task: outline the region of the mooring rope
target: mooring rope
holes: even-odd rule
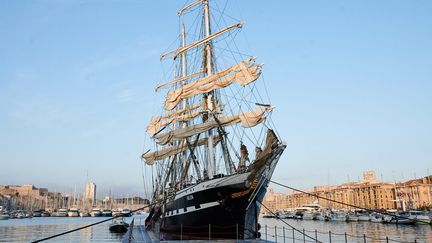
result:
[[[308,238],[313,240],[314,241],[318,243],[323,243],[317,239],[316,239],[313,237],[298,229],[293,226],[285,221],[285,220],[278,218],[278,220],[282,221],[284,223],[294,230],[298,232]],[[272,214],[274,215],[272,216],[276,216],[277,215],[268,208],[268,207],[261,203],[260,203],[264,208]]]
[[[119,217],[123,217],[123,214],[119,215],[100,221],[90,224],[80,227],[67,231],[57,234],[47,237],[33,241],[29,242],[31,243],[35,243],[44,241],[58,237],[64,235],[81,230],[87,228],[103,223],[114,219]],[[145,209],[146,208],[153,205],[148,205],[131,211],[131,213],[134,212]]]
[[[402,216],[394,214],[387,212],[383,212],[376,210],[363,207],[347,203],[341,202],[336,200],[321,196],[317,195],[318,194],[311,193],[298,189],[279,183],[272,180],[269,181],[272,182],[272,183],[288,189],[312,196],[318,198],[326,200],[332,202],[336,203],[355,208],[364,210],[370,212],[378,213],[379,214],[386,215],[390,216],[395,217],[398,219],[411,219],[408,217]]]

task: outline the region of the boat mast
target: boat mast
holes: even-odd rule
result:
[[[206,168],[209,178],[212,178],[215,173],[216,175],[215,167],[216,169],[215,160],[215,156],[213,140],[213,131],[209,129],[208,136],[208,145],[206,160]],[[208,41],[204,47],[204,60],[205,68],[207,76],[213,75],[212,68],[212,56],[211,41]],[[205,37],[209,37],[211,34],[210,23],[210,19],[209,4],[208,0],[203,0],[204,16],[204,25]],[[213,92],[210,92],[204,95],[204,101],[206,104],[209,113],[213,112],[214,108]],[[205,119],[208,120],[208,113]]]

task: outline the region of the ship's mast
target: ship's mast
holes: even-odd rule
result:
[[[206,168],[209,178],[212,178],[215,173],[215,167],[216,169],[215,161],[215,157],[214,146],[212,137],[213,135],[213,131],[209,129],[208,136],[208,146],[206,160]],[[208,41],[204,47],[204,62],[206,71],[206,75],[209,76],[213,74],[212,69],[212,54],[211,41]],[[208,0],[203,0],[204,16],[204,25],[205,37],[209,37],[211,34],[210,23],[210,19],[209,4]],[[214,109],[213,92],[210,92],[204,95],[204,102],[206,102],[207,107],[210,114]]]
[[[164,106],[166,113],[152,118],[147,130],[157,144],[163,146],[154,151],[148,151],[141,155],[146,164],[152,165],[157,161],[164,161],[156,167],[158,185],[155,190],[163,194],[168,185],[171,192],[181,188],[194,180],[192,176],[196,173],[196,181],[202,181],[202,178],[211,179],[224,168],[217,167],[216,157],[225,161],[226,173],[231,175],[237,171],[236,166],[231,158],[230,154],[235,154],[240,161],[241,159],[225,131],[225,127],[240,123],[245,128],[251,128],[265,121],[265,115],[272,110],[272,106],[256,103],[260,108],[242,113],[241,107],[229,111],[232,115],[221,114],[223,108],[219,90],[236,83],[243,87],[257,80],[261,74],[261,64],[255,64],[255,58],[249,58],[224,69],[216,70],[213,45],[213,40],[226,33],[243,27],[241,22],[232,25],[212,33],[209,0],[197,0],[177,12],[181,23],[180,47],[174,50],[161,55],[161,59],[171,55],[176,63],[175,75],[174,80],[158,85],[156,90],[168,86],[172,86],[172,90],[168,91]],[[201,31],[199,39],[186,44],[186,33],[183,21],[183,13],[197,6],[201,16]],[[188,67],[188,51],[194,60],[202,61],[201,65]],[[192,52],[190,50],[200,50],[202,47],[202,53]],[[189,171],[191,162],[195,171]],[[202,58],[197,57],[202,54]]]
[[[183,52],[181,56],[182,71],[181,69],[182,76],[181,77],[183,78],[187,76],[187,67],[186,52]],[[186,45],[186,34],[184,22],[182,20],[182,34],[181,32],[182,47],[185,47]],[[185,108],[186,106],[186,100],[183,100],[183,107],[181,108]],[[183,80],[182,83],[183,86],[185,84],[185,80]]]
[[[187,153],[185,150],[182,154],[181,159],[180,174],[180,182],[183,183],[184,177],[183,179],[183,174],[187,174],[188,167],[189,167],[187,163],[189,163],[187,160]],[[181,56],[181,77],[184,78],[187,76],[187,59],[186,52],[183,52]],[[184,47],[186,46],[186,32],[184,23],[182,20],[181,46]],[[185,98],[182,103],[182,107],[180,108],[184,109],[188,106],[188,102]],[[183,128],[188,127],[188,123],[189,122],[185,121],[181,124]],[[186,84],[186,79],[184,79],[181,83],[182,87]],[[187,141],[186,140],[179,142],[182,143],[187,143]]]

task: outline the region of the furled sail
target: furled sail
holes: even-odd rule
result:
[[[177,146],[170,146],[160,150],[143,154],[141,157],[145,160],[146,164],[151,165],[153,165],[155,161],[164,159],[187,150],[189,148],[188,147],[187,143],[182,143],[181,145]],[[200,139],[196,142],[191,142],[190,146],[194,146],[196,147],[204,145],[208,143],[208,138],[204,138]],[[213,141],[216,145],[220,140],[220,139],[219,135],[215,135],[217,136],[213,136]]]
[[[202,112],[199,110],[197,111],[198,107],[199,109],[203,105],[199,104],[197,105],[183,108],[183,109],[176,110],[167,114],[165,114],[161,116],[153,117],[151,120],[151,124],[146,127],[146,131],[150,134],[152,135],[156,133],[162,128],[174,122],[184,122],[192,119],[199,115]]]
[[[265,120],[265,112],[271,111],[274,108],[270,107],[264,107],[256,110],[235,115],[229,117],[219,118],[216,120],[210,120],[204,123],[173,130],[168,132],[158,134],[153,137],[158,144],[164,145],[172,141],[176,140],[180,140],[202,133],[210,130],[219,126],[228,126],[237,123],[241,123],[243,127],[248,128],[252,127],[257,125]]]
[[[166,126],[175,122],[185,122],[190,120],[198,116],[201,112],[202,111],[195,111],[190,113],[181,115],[170,119],[153,123],[153,119],[152,122],[148,127],[147,125],[147,132],[152,135],[156,133],[162,128]]]
[[[185,85],[179,88],[168,93],[165,103],[165,109],[170,110],[174,109],[180,101],[191,97],[195,95],[207,93],[217,89],[223,88],[231,85],[235,80],[239,85],[244,86],[256,80],[260,77],[261,73],[260,71],[262,66],[261,64],[255,64],[255,58],[251,58],[241,62],[226,69],[214,74]]]
[[[186,107],[182,109],[176,110],[167,114],[165,114],[161,116],[153,117],[151,120],[151,124],[155,124],[164,119],[172,118],[180,115],[181,114],[198,109],[199,108],[203,105],[200,104],[198,104],[190,107]]]

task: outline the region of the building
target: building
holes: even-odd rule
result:
[[[88,182],[86,185],[85,195],[85,199],[89,200],[93,203],[96,202],[96,184],[93,182]]]
[[[398,183],[395,188],[397,196],[398,207],[405,209],[416,208],[426,208],[432,206],[432,186],[431,182],[432,176],[428,176],[423,178],[410,180],[402,183]]]
[[[15,185],[8,185],[4,186],[0,186],[0,194],[12,196],[12,195],[19,196],[27,196],[37,198],[46,196],[48,193],[48,189],[44,188],[36,188],[35,186],[31,185],[21,185],[23,186]]]
[[[354,208],[347,205],[352,205],[377,210],[398,209],[402,210],[423,208],[432,207],[432,175],[421,179],[417,179],[399,183],[379,182],[376,179],[376,173],[372,171],[363,172],[363,181],[359,182],[354,182],[333,186],[315,186],[313,190],[307,193],[300,193],[298,192],[287,194],[276,193],[270,188],[263,201],[264,205],[273,211],[278,210],[284,210],[288,208],[293,208],[312,203],[317,203],[324,207],[329,207],[335,209],[344,209],[348,210]],[[333,202],[325,199],[325,198],[333,200],[338,202]]]

